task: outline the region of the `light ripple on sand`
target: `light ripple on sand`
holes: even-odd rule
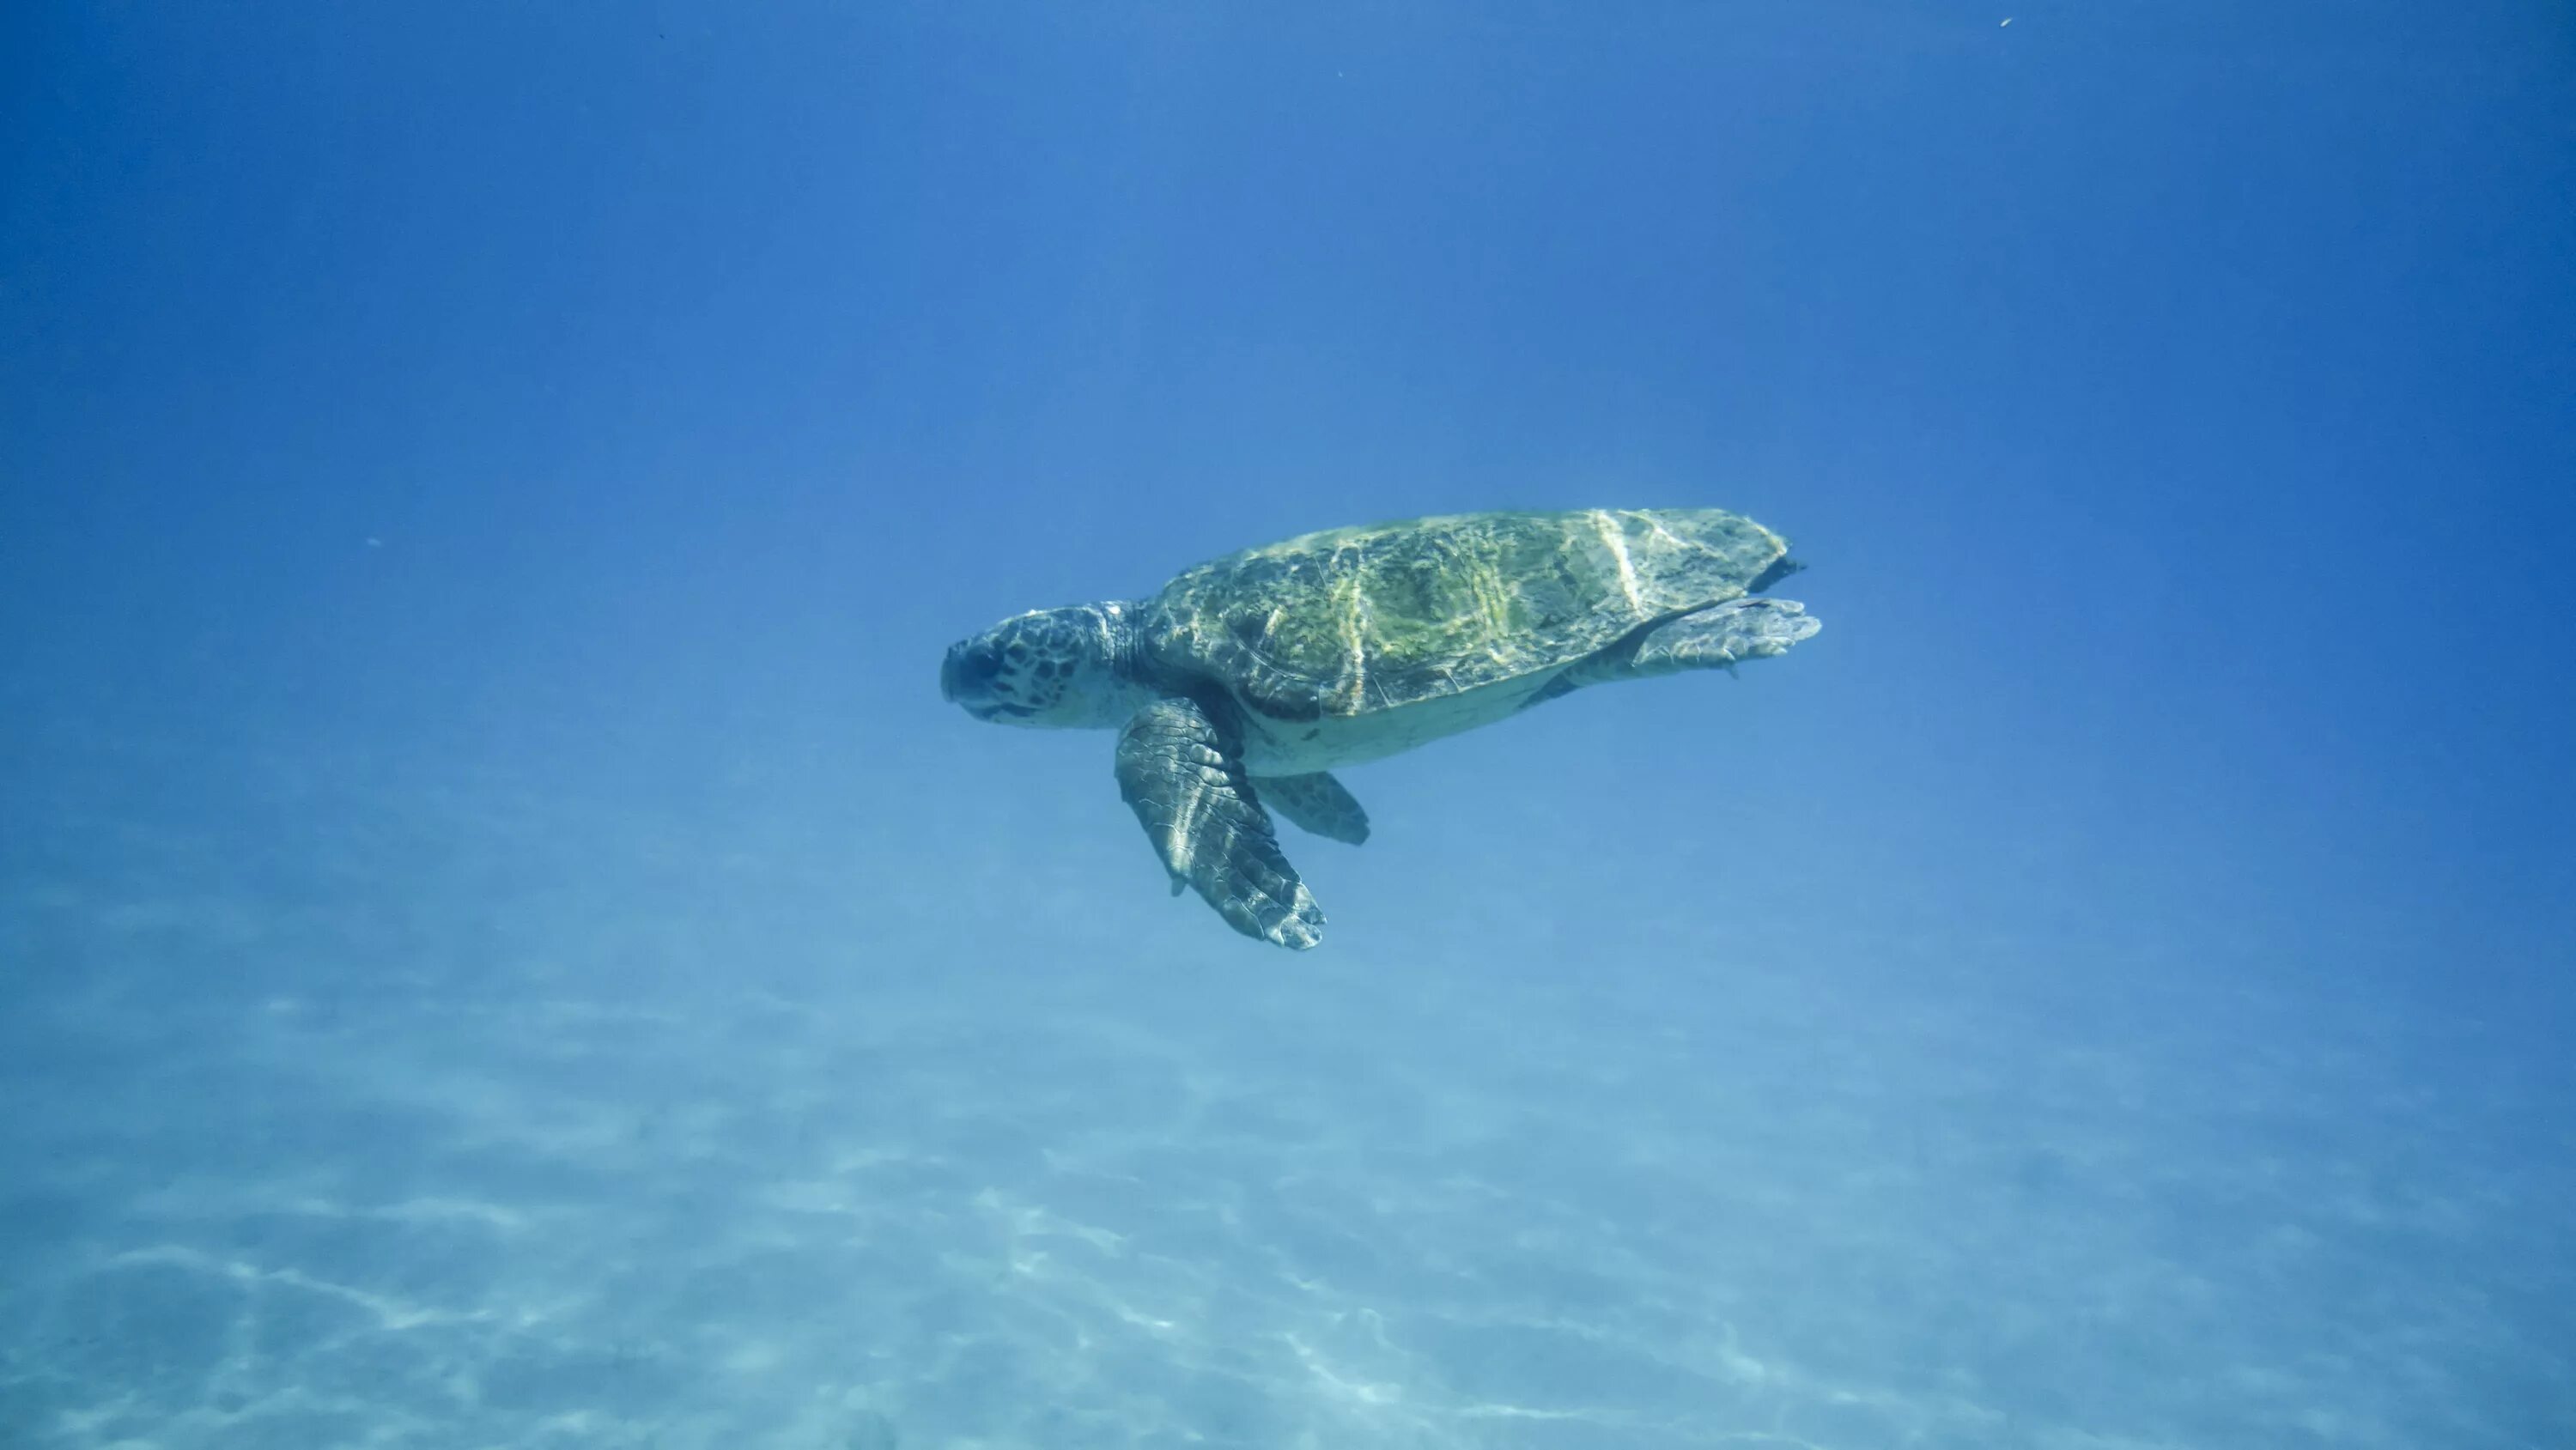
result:
[[[554,882],[517,900],[461,894],[519,954],[471,994],[417,988],[375,1007],[345,983],[385,948],[355,925],[310,982],[200,999],[201,1021],[92,977],[27,1010],[110,1066],[95,1085],[45,1084],[45,1184],[95,1210],[12,1282],[5,1381],[64,1392],[45,1424],[177,1450],[260,1416],[364,1412],[382,1444],[841,1445],[975,1446],[1182,1442],[1399,1450],[1521,1444],[2138,1447],[2326,1435],[2351,1446],[2500,1443],[2469,1432],[2409,1440],[2392,1390],[2474,1417],[2473,1370],[2535,1352],[2500,1311],[2511,1276],[2371,1253],[2373,1245],[2511,1246],[2514,1204],[2551,1199],[2564,1171],[2446,1159],[2456,1105],[2394,1098],[2373,1109],[2373,1139],[2411,1140],[2442,1188],[2390,1187],[2379,1144],[2311,1141],[2350,1099],[2350,1063],[2295,1046],[2335,1027],[2230,1003],[2262,1051],[2193,1061],[2152,1041],[2014,1060],[2001,1027],[1950,985],[1909,993],[1902,973],[1832,985],[1734,973],[1725,1018],[1681,1027],[1603,996],[1514,983],[1440,996],[1425,972],[1221,981],[1122,960],[1056,964],[969,999],[884,980],[736,992],[687,968],[812,950],[792,940],[734,940],[683,903],[608,885],[609,830],[573,849],[543,813],[468,811],[555,855],[472,880]],[[85,1349],[40,1338],[65,1296],[142,1264],[247,1287],[226,1343],[191,1409],[153,1409],[128,1382],[62,1383]],[[328,914],[286,924],[179,889],[146,895],[107,934],[187,964],[232,965],[261,942],[330,947]],[[186,1083],[196,1122],[255,1141],[274,1114],[378,1135],[313,1134],[298,1158],[199,1158],[176,1180],[156,1174],[140,1083]],[[275,1215],[384,1228],[356,1239],[397,1288],[320,1273],[292,1234],[259,1253],[218,1245],[221,1231]],[[2047,1377],[2121,1361],[2134,1347],[2175,1378],[2152,1396],[2097,1378],[2083,1402],[2047,1400]],[[2302,1316],[2300,1292],[2360,1262],[2385,1271],[2388,1302],[2348,1295],[2332,1323]],[[309,1294],[353,1311],[267,1359],[241,1348]],[[430,1303],[398,1286],[446,1253],[491,1275],[461,1306]],[[434,899],[410,862],[335,863],[332,889]],[[1549,1378],[1552,1353],[1593,1356],[1595,1380]],[[330,1374],[360,1391],[302,1398],[286,1380]],[[230,1072],[297,1092],[223,1097]],[[105,884],[43,909],[115,909]],[[637,986],[634,961],[679,968]]]

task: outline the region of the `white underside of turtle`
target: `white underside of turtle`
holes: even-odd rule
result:
[[[1241,752],[1246,769],[1256,778],[1286,776],[1351,767],[1385,759],[1439,739],[1495,723],[1519,712],[1547,683],[1547,678],[1515,680],[1391,709],[1304,723],[1272,721],[1246,709]]]

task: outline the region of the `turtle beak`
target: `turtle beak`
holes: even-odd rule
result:
[[[967,640],[951,646],[944,657],[941,669],[941,690],[944,700],[960,705],[979,719],[990,719],[1003,703],[995,699],[994,687],[1002,668],[998,653],[990,644],[976,640]]]

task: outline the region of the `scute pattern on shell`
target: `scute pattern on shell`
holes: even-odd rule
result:
[[[1229,684],[1253,709],[1287,720],[1356,715],[1492,685],[1566,664],[1606,647],[1645,623],[1738,598],[1787,554],[1786,540],[1748,519],[1720,509],[1479,513],[1325,531],[1221,558],[1183,572],[1147,605],[1142,631],[1152,654],[1163,667]]]

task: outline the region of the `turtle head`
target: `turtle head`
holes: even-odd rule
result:
[[[948,648],[941,670],[941,694],[980,720],[1027,726],[1061,728],[1113,727],[1123,723],[1148,695],[1130,680],[1125,663],[1132,658],[1133,605],[1106,603],[1033,611],[1015,616]]]

